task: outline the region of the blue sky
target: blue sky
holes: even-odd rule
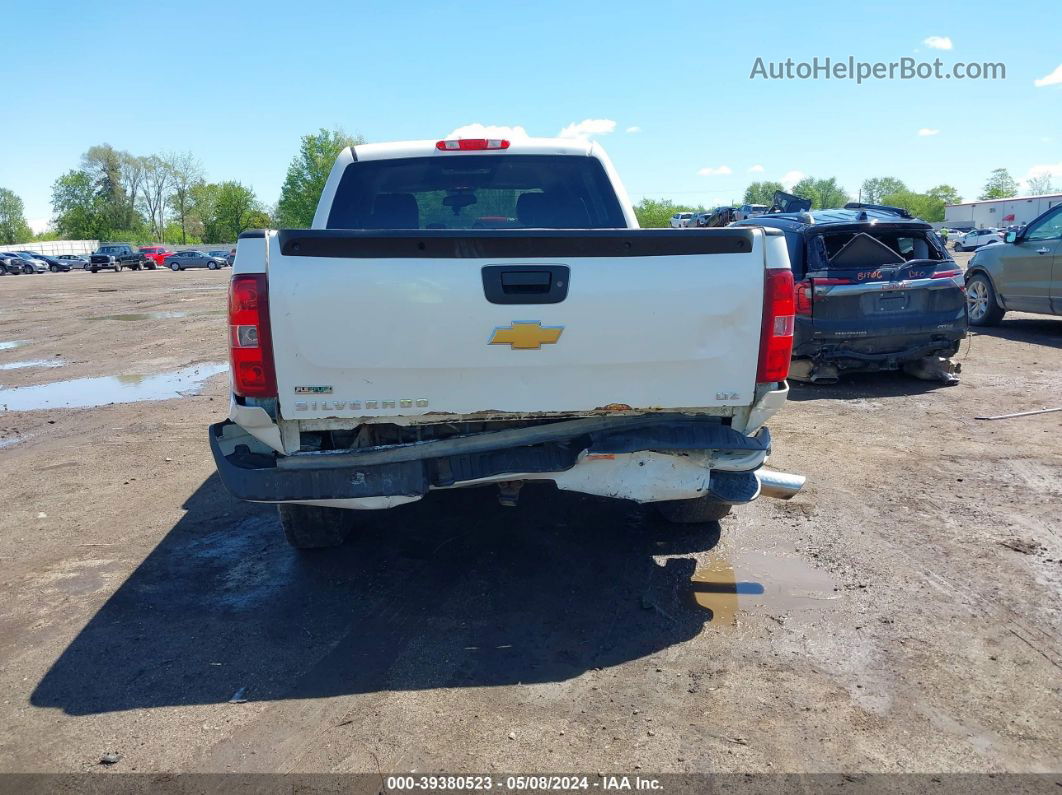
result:
[[[50,216],[50,186],[90,145],[105,142],[137,154],[189,150],[201,159],[209,179],[240,179],[272,205],[301,134],[335,125],[374,141],[440,137],[468,123],[523,127],[530,135],[551,135],[588,119],[609,152],[635,201],[646,195],[711,206],[739,199],[749,181],[799,175],[836,176],[853,195],[864,177],[895,175],[917,190],[949,182],[967,199],[976,196],[992,168],[1007,167],[1017,179],[1047,170],[1062,180],[1062,8],[1055,2],[963,3],[602,3],[408,2],[401,3],[181,2],[8,0],[0,16],[19,42],[19,56],[0,63],[4,122],[0,127],[0,185],[19,193],[33,222]],[[748,78],[756,58],[798,61],[851,56],[863,61],[928,60],[1005,63],[1006,80],[765,81]]]

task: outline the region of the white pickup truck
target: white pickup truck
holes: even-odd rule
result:
[[[342,151],[325,186],[311,229],[249,230],[239,238],[229,296],[232,399],[229,420],[210,427],[212,450],[222,481],[240,499],[278,504],[285,535],[299,549],[341,544],[356,509],[383,509],[417,500],[432,490],[497,483],[501,502],[515,505],[522,484],[550,480],[557,488],[657,504],[664,517],[677,522],[713,521],[758,496],[792,497],[804,478],[763,469],[772,442],[765,423],[786,401],[794,316],[793,282],[784,237],[773,230],[753,227],[691,230],[639,229],[628,197],[604,151],[594,142],[550,139],[504,140],[465,139],[362,145]]]

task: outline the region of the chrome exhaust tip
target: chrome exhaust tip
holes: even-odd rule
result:
[[[760,495],[773,498],[787,500],[796,495],[805,485],[806,477],[802,475],[780,472],[762,468],[754,472],[760,484]]]

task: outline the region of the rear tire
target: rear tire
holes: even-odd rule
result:
[[[999,307],[996,294],[988,277],[981,273],[976,273],[967,283],[967,296],[968,318],[971,325],[980,327],[995,326],[1003,319],[1006,311]]]
[[[293,547],[301,550],[337,547],[342,544],[353,528],[353,511],[334,508],[293,504],[278,504],[278,511],[287,542]]]
[[[208,269],[212,270],[216,270],[220,268],[219,267],[217,263],[212,261],[208,264]]]
[[[114,272],[116,273],[120,273],[123,269],[124,266],[120,263],[119,263],[114,266]]]
[[[180,266],[175,262],[172,262],[169,267],[172,271],[177,272],[180,270]]]
[[[669,501],[654,503],[656,509],[666,521],[677,524],[687,524],[717,522],[729,514],[733,506],[705,497],[695,498],[697,499]]]
[[[58,273],[59,271],[59,267],[55,265],[51,265],[50,264],[49,269],[52,273]]]
[[[94,267],[91,267],[90,269],[91,273],[95,274],[96,273],[98,272],[98,268]]]

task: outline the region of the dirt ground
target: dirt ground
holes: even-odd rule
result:
[[[716,524],[677,531],[640,506],[528,486],[517,509],[501,508],[490,489],[445,492],[393,511],[364,514],[361,531],[338,552],[300,557],[285,545],[273,509],[230,499],[215,475],[205,428],[227,414],[226,376],[208,378],[202,393],[142,402],[0,413],[0,771],[468,771],[765,771],[1050,772],[1060,770],[1062,658],[1062,413],[982,422],[974,417],[1062,405],[1062,319],[1013,314],[998,328],[973,334],[961,350],[962,384],[951,389],[897,375],[854,378],[833,387],[796,386],[786,409],[772,421],[775,468],[807,474],[807,489],[790,503],[762,499]],[[80,273],[0,278],[0,344],[0,365],[44,359],[64,365],[0,369],[2,388],[120,375],[118,381],[76,383],[65,392],[80,397],[160,386],[145,376],[183,369],[189,382],[225,359],[223,303],[228,272]],[[104,753],[120,755],[117,764],[100,765]],[[0,389],[0,407],[16,397]]]

